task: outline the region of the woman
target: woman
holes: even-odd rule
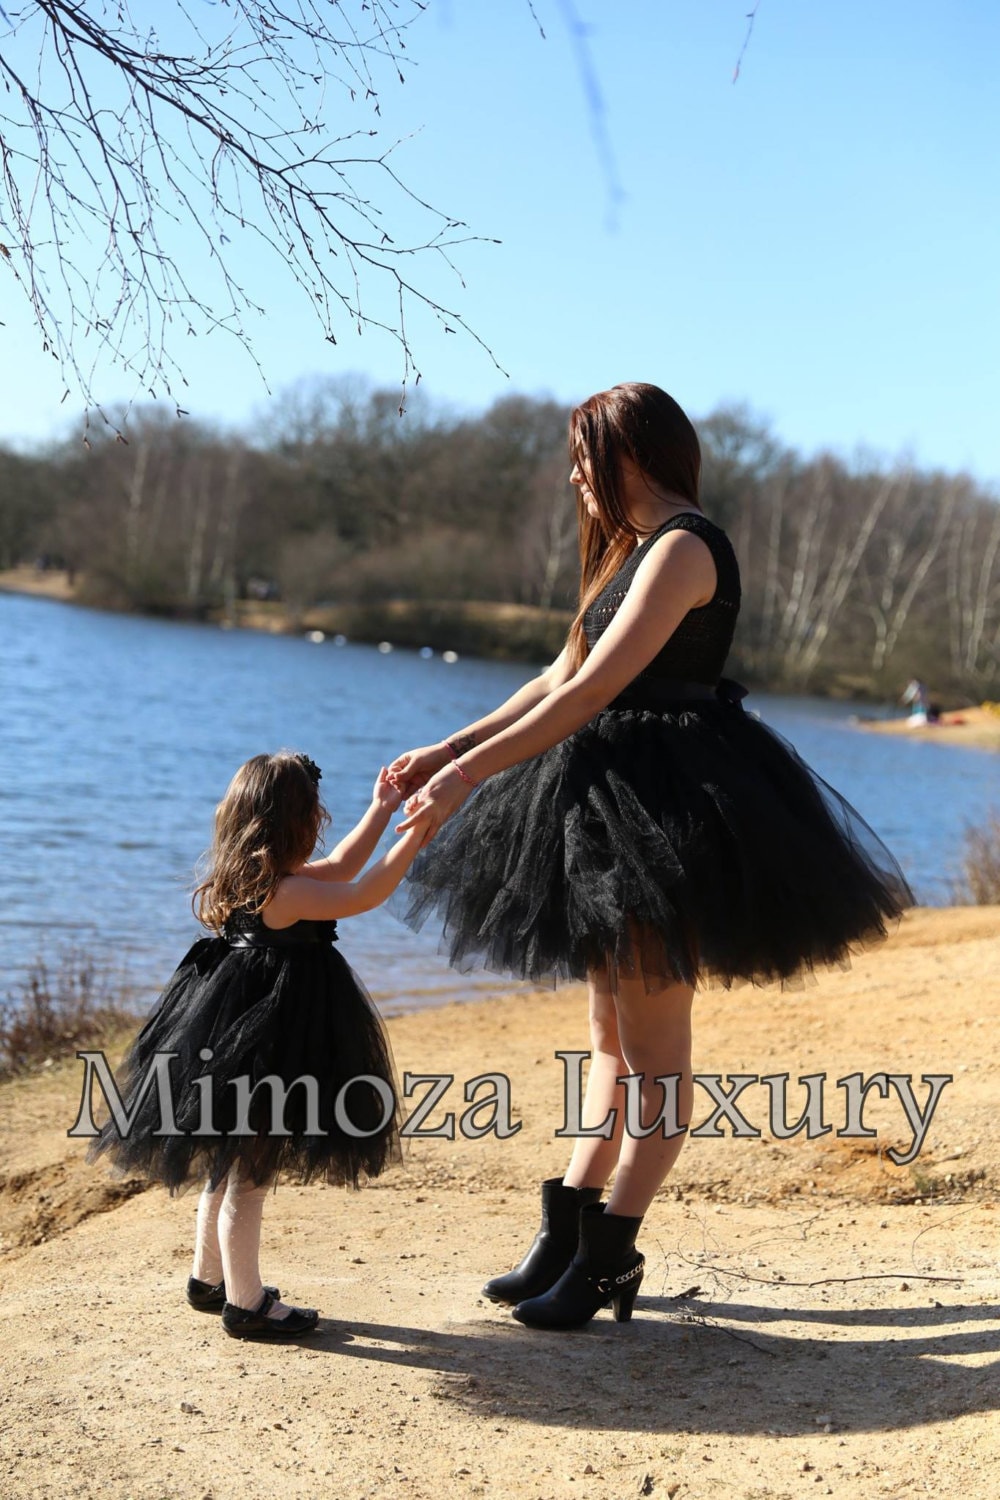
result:
[[[912,899],[899,869],[858,814],[812,772],[780,738],[742,710],[743,690],[721,678],[740,604],[739,570],[729,539],[700,510],[698,436],[678,404],[654,385],[628,383],[590,397],[570,419],[571,480],[578,494],[582,573],[579,611],[559,659],[494,712],[440,743],[400,755],[389,772],[408,796],[403,831],[423,817],[439,829],[479,786],[468,810],[448,824],[412,867],[409,919],[415,926],[438,910],[456,967],[474,962],[527,979],[588,979],[592,1056],[583,1110],[583,1126],[597,1125],[616,1109],[613,1134],[577,1139],[565,1176],[542,1185],[542,1227],[526,1258],[513,1272],[487,1283],[486,1296],[515,1304],[514,1317],[532,1326],[577,1327],[610,1302],[619,1321],[629,1318],[644,1266],[634,1241],[644,1215],[679,1152],[684,1134],[625,1132],[623,1074],[639,1075],[643,1127],[655,1120],[664,1096],[657,1077],[678,1075],[678,1120],[691,1118],[691,1001],[699,980],[768,982],[844,958],[853,944],[880,936]],[[597,1200],[613,1171],[614,1185],[606,1206]]]

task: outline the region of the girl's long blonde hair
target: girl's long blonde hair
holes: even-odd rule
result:
[[[216,810],[213,842],[207,856],[208,871],[196,887],[191,902],[198,921],[220,934],[230,916],[239,909],[258,913],[267,903],[280,880],[308,860],[329,817],[318,794],[319,769],[307,757],[290,751],[255,756],[238,769]]]
[[[571,665],[578,670],[588,653],[583,616],[635,547],[635,529],[626,511],[620,458],[628,457],[657,485],[699,509],[700,448],[695,429],[677,402],[658,386],[634,382],[620,384],[590,397],[572,412],[569,425],[570,457],[582,467],[601,514],[592,518],[578,494],[578,513],[581,577],[578,610],[568,636]]]

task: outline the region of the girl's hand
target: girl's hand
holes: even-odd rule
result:
[[[403,799],[403,791],[391,782],[387,768],[381,767],[373,789],[372,798],[373,805],[391,814],[397,810]]]
[[[421,747],[401,754],[388,766],[388,775],[403,797],[408,797],[423,787],[435,773],[447,765],[452,760],[446,745],[439,745]]]
[[[396,833],[404,833],[422,823],[426,829],[424,842],[429,841],[439,830],[446,820],[462,806],[473,788],[463,780],[456,769],[450,764],[438,772],[419,790],[407,800],[404,810],[406,815],[404,821],[396,827]]]

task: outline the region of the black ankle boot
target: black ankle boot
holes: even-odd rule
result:
[[[579,1246],[568,1269],[546,1294],[519,1303],[513,1310],[514,1318],[531,1327],[558,1329],[577,1328],[591,1320],[599,1309],[612,1303],[615,1321],[629,1322],[644,1272],[644,1256],[635,1249],[635,1239],[643,1219],[612,1215],[606,1211],[606,1205],[598,1203],[584,1208],[581,1212]]]
[[[583,1206],[598,1203],[601,1189],[565,1187],[561,1178],[545,1180],[541,1185],[542,1207],[541,1227],[524,1259],[513,1271],[490,1280],[482,1289],[483,1295],[492,1301],[512,1304],[537,1296],[551,1287],[564,1272],[572,1259],[579,1241],[580,1214]]]

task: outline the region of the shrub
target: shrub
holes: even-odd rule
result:
[[[959,886],[959,897],[965,904],[984,905],[1000,904],[1000,811],[994,810],[986,813],[981,825],[971,825],[966,828],[963,850],[962,877]]]
[[[101,1042],[112,1030],[136,1019],[136,1008],[124,979],[113,974],[90,955],[65,950],[51,961],[39,956],[29,968],[26,976],[0,1004],[0,1077],[22,1073]]]

